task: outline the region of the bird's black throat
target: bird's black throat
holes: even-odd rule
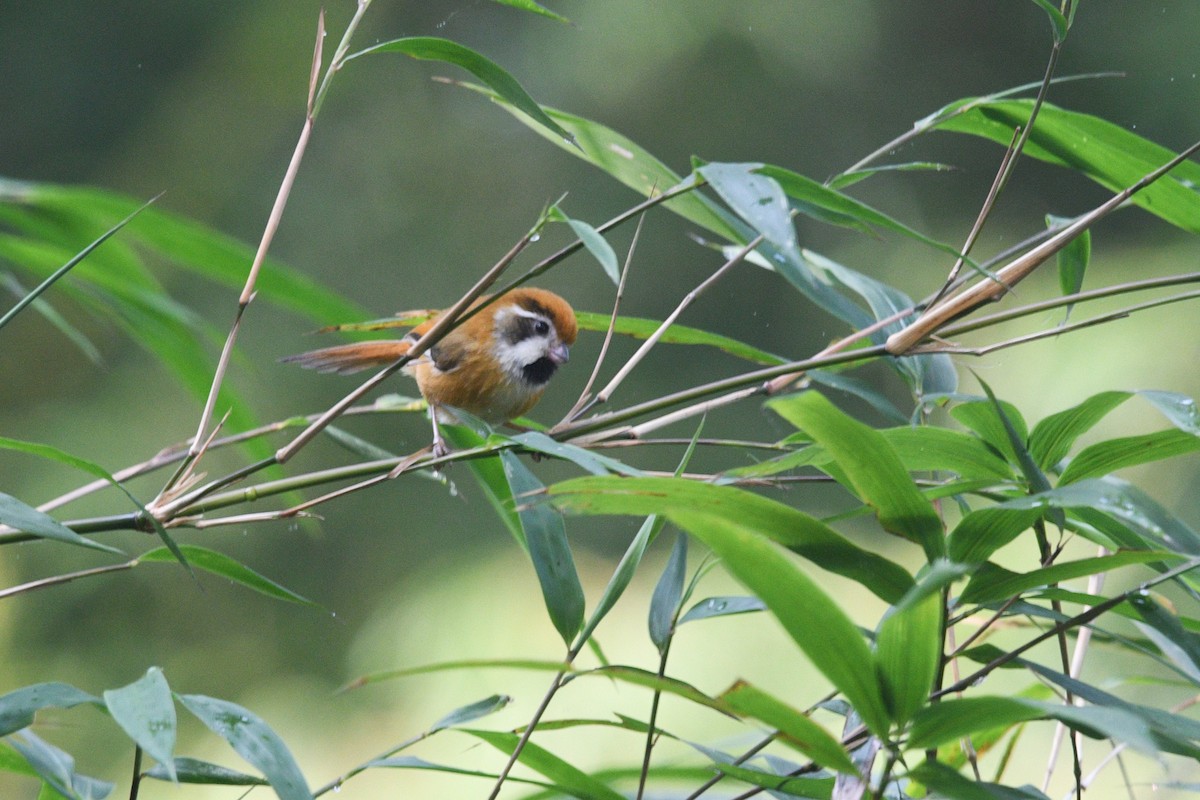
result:
[[[522,367],[522,374],[525,380],[530,383],[539,386],[547,383],[557,370],[558,365],[548,357],[541,357],[533,362]]]

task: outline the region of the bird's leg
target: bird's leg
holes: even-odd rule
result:
[[[449,448],[442,436],[439,425],[437,412],[438,408],[437,404],[431,402],[428,405],[432,425],[433,435],[432,454],[434,458],[439,458],[449,454]]]

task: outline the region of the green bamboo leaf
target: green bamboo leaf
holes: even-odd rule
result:
[[[612,247],[594,227],[585,222],[568,217],[559,206],[555,205],[549,209],[549,219],[567,223],[585,247],[599,263],[614,285],[619,285],[620,279],[620,270],[616,254]]]
[[[903,413],[881,392],[872,387],[868,382],[834,370],[809,370],[806,375],[813,383],[847,393],[865,401],[883,416],[893,422],[903,424],[907,423],[909,416]]]
[[[1091,254],[1091,230],[1084,230],[1057,253],[1056,258],[1060,289],[1063,295],[1075,294],[1081,290]],[[1063,228],[1075,220],[1047,215],[1046,222],[1048,228]],[[1069,316],[1074,304],[1066,306],[1066,315]]]
[[[873,233],[875,227],[887,230],[915,240],[936,250],[957,258],[959,254],[958,248],[927,236],[859,201],[831,187],[789,170],[771,165],[760,165],[755,171],[776,181],[787,196],[793,200],[793,207],[800,212],[819,220],[856,229],[866,233]]]
[[[1138,391],[1138,395],[1151,403],[1174,425],[1181,430],[1200,436],[1200,412],[1195,401],[1187,395],[1171,392],[1152,390]]]
[[[661,656],[665,654],[673,632],[676,618],[683,595],[687,556],[687,536],[679,535],[652,595],[648,619],[649,636]]]
[[[617,460],[572,444],[560,442],[539,431],[528,431],[508,438],[530,450],[572,462],[593,475],[623,474],[628,475],[638,475],[642,472]]]
[[[370,54],[391,52],[400,53],[417,59],[440,61],[458,66],[472,73],[505,100],[547,129],[568,142],[574,143],[573,134],[549,117],[528,94],[512,75],[490,60],[470,48],[443,38],[422,36],[402,38],[372,46],[347,57],[346,61]]]
[[[170,780],[176,781],[173,752],[176,738],[176,714],[171,691],[161,669],[152,666],[143,677],[131,684],[116,690],[108,690],[103,693],[104,702],[113,718],[133,741],[162,766]]]
[[[1065,41],[1069,27],[1069,23],[1067,19],[1059,9],[1048,0],[1032,0],[1033,3],[1038,6],[1046,13],[1052,28],[1055,42],[1059,44]]]
[[[737,614],[757,612],[766,610],[765,604],[759,599],[755,597],[735,596],[709,597],[698,602],[680,617],[678,624],[712,618]]]
[[[1028,428],[1024,419],[1017,408],[1006,401],[1001,400],[997,403],[1003,411],[1003,417],[997,414],[995,406],[985,399],[960,403],[951,407],[949,413],[954,419],[977,435],[998,452],[1011,464],[1018,464],[1018,458],[1002,419],[1007,419],[1021,441],[1028,441]]]
[[[262,773],[281,800],[313,800],[313,796],[294,758],[280,737],[259,717],[243,707],[228,701],[200,695],[179,695],[178,700],[211,730],[226,741],[234,750]]]
[[[814,666],[843,693],[869,728],[878,735],[887,734],[889,719],[881,690],[872,666],[872,656],[859,630],[837,603],[785,556],[779,546],[745,523],[697,511],[672,514],[673,521],[711,548],[730,572],[766,604]]]
[[[525,659],[469,659],[434,663],[402,669],[383,671],[362,676],[341,687],[340,691],[345,691],[385,681],[426,674],[430,674],[447,671],[475,669],[514,669],[544,672],[559,672],[569,669],[569,665],[561,661]]]
[[[1163,551],[1123,551],[1114,554],[1058,563],[1023,573],[1015,573],[990,563],[982,565],[975,573],[960,597],[961,602],[983,604],[1006,600],[1030,590],[1081,577],[1108,572],[1114,569],[1130,565],[1177,561],[1183,557],[1179,554]]]
[[[517,759],[520,763],[542,775],[554,783],[556,788],[567,795],[584,800],[623,800],[623,796],[610,787],[545,749],[531,742],[526,742]],[[516,734],[472,729],[462,729],[467,733],[491,745],[502,752],[512,755],[521,737]]]
[[[1200,450],[1200,437],[1182,430],[1172,429],[1154,433],[1111,439],[1088,446],[1072,459],[1063,472],[1059,481],[1060,486],[1103,476],[1127,467],[1166,459]]]
[[[533,565],[538,577],[546,607],[552,622],[568,647],[582,628],[585,608],[584,595],[569,546],[562,518],[556,509],[542,503],[526,504],[531,496],[545,492],[545,487],[514,454],[507,450],[501,452],[500,459],[513,497],[518,503],[517,511]]]
[[[467,465],[483,490],[486,497],[498,516],[520,547],[528,553],[528,548],[510,485],[499,455],[466,460]],[[441,430],[448,442],[457,450],[466,450],[485,446],[487,439],[463,425],[442,425]]]
[[[386,758],[374,759],[365,765],[370,768],[407,769],[425,770],[463,776],[485,778],[495,781],[499,775],[493,772],[488,772],[432,762],[416,756],[393,756]],[[508,775],[505,782],[550,789],[554,789],[554,785],[547,782]],[[550,796],[561,797],[561,793],[556,791]]]
[[[494,695],[471,704],[458,708],[444,716],[431,726],[430,732],[436,732],[467,723],[499,711],[505,707],[511,702],[512,698],[506,695]]]
[[[595,629],[613,607],[630,583],[650,542],[654,540],[663,527],[664,520],[653,515],[646,518],[615,569],[596,606],[580,634],[579,641],[589,641]]]
[[[942,600],[939,593],[933,592],[906,608],[894,610],[882,620],[877,634],[875,659],[884,696],[892,720],[899,725],[903,725],[928,702],[936,674],[941,665],[942,635]]]
[[[300,604],[319,609],[320,605],[267,578],[227,555],[210,549],[194,545],[180,545],[179,548],[189,565],[222,577],[272,598]],[[147,552],[137,559],[142,562],[157,563],[175,561],[177,557],[163,546]]]
[[[854,171],[841,173],[833,177],[827,184],[834,189],[843,189],[881,172],[900,171],[935,171],[940,172],[954,170],[951,165],[934,162],[905,162],[901,163],[866,167]]]
[[[531,12],[563,23],[570,23],[569,19],[550,10],[533,0],[491,0],[494,2]]]
[[[755,163],[711,163],[698,167],[697,172],[714,188],[724,201],[751,229],[762,235],[764,241],[755,251],[762,257],[757,263],[777,272],[815,304],[832,314],[856,327],[864,327],[868,319],[861,308],[817,276],[821,269],[814,264],[814,254],[801,253],[786,196],[776,180],[757,172],[764,165]],[[753,237],[740,236],[732,240],[737,243],[723,250],[729,258]]]
[[[1080,707],[1041,702],[1014,697],[985,696],[971,698],[951,699],[923,707],[914,718],[908,745],[911,750],[926,749],[969,736],[976,732],[1039,719],[1055,719],[1091,738],[1114,738],[1148,754],[1158,753],[1145,723],[1135,715],[1121,708],[1092,706]]]
[[[908,773],[912,780],[934,791],[934,797],[950,800],[1049,800],[1045,794],[1030,786],[1013,787],[984,781],[971,780],[940,761],[933,762],[926,760]]]
[[[1180,755],[1194,760],[1200,757],[1200,749],[1196,743],[1200,738],[1200,722],[1185,716],[1161,709],[1131,703],[1087,683],[1026,659],[1017,659],[1020,665],[1048,681],[1058,685],[1101,710],[1110,710],[1134,717],[1146,727],[1155,741],[1153,752],[1160,757],[1163,751]]]
[[[895,603],[913,584],[911,576],[895,563],[855,545],[824,523],[794,508],[744,490],[676,478],[650,477],[627,478],[607,477],[584,477],[550,486],[550,501],[566,511],[583,514],[662,515],[676,522],[678,515],[693,511],[717,515],[740,523],[781,544],[825,569],[858,582],[886,601]]]
[[[807,715],[767,693],[745,682],[739,682],[720,696],[738,714],[756,719],[779,731],[779,740],[797,750],[821,766],[849,774],[858,773],[842,743]]]
[[[1129,392],[1108,391],[1096,394],[1076,406],[1054,414],[1040,421],[1029,435],[1029,452],[1041,469],[1051,469],[1061,461],[1079,436],[1090,430],[1111,411],[1133,395]]]
[[[1044,102],[1022,154],[1081,173],[1113,192],[1127,188],[1175,157],[1174,152],[1098,117],[1065,110]],[[1189,232],[1200,233],[1200,194],[1193,188],[1200,184],[1200,164],[1186,160],[1167,175],[1134,195],[1130,202]],[[1033,107],[1033,100],[994,100],[974,103],[965,113],[943,119],[934,125],[940,129],[989,138],[1005,147],[1011,143],[1013,129],[1026,126]]]
[[[172,780],[178,783],[209,785],[245,786],[270,785],[264,779],[214,764],[196,759],[184,757],[176,757],[169,772],[164,764],[158,764],[146,771],[145,776],[160,780]]]
[[[119,549],[82,536],[46,514],[7,494],[0,492],[0,522],[17,530],[42,538],[120,555],[125,554]]]
[[[874,508],[882,526],[892,533],[920,544],[931,561],[945,553],[945,546],[940,519],[927,499],[922,496],[895,451],[882,435],[845,414],[817,392],[806,392],[802,394],[771,400],[768,406],[812,437],[830,453],[849,481],[849,487],[866,503]]]
[[[99,704],[99,699],[68,684],[56,682],[48,682],[35,684],[17,689],[0,696],[0,736],[4,736],[33,724],[35,714],[40,709],[50,707],[67,709],[85,703]]]
[[[1010,481],[1015,477],[1012,467],[981,439],[965,432],[926,425],[884,429],[880,432],[894,449],[909,472],[952,472],[965,479],[975,478]]]
[[[28,293],[15,305],[7,312],[0,317],[0,329],[56,282],[63,277],[104,242],[128,224],[139,213],[157,198],[154,198],[137,209],[102,234],[55,271],[34,289]]]
[[[1200,636],[1186,629],[1177,614],[1152,594],[1131,596],[1129,603],[1143,620],[1139,627],[1169,659],[1195,683],[1200,685]]]
[[[983,563],[996,551],[1030,528],[1042,515],[1041,509],[1020,509],[992,506],[971,511],[962,518],[950,534],[947,541],[948,556],[955,562],[970,564]]]
[[[29,777],[38,778],[38,774],[20,754],[14,749],[0,740],[0,771]]]
[[[774,365],[786,363],[786,359],[728,337],[695,328],[674,324],[667,328],[660,340],[662,343],[710,346],[740,358],[759,364]],[[624,316],[618,316],[614,328],[614,333],[645,340],[661,326],[661,321]],[[579,329],[601,332],[608,331],[611,315],[576,311]]]
[[[10,737],[7,742],[21,754],[42,780],[61,796],[75,800],[104,800],[112,791],[114,784],[75,773],[75,759],[69,753],[44,741],[30,730],[24,730]]]

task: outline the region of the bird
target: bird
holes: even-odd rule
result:
[[[436,458],[449,453],[437,421],[443,406],[461,409],[491,424],[503,424],[529,411],[541,398],[551,377],[569,360],[569,349],[575,342],[578,330],[575,313],[567,301],[549,290],[521,286],[503,294],[468,319],[403,368],[415,381],[429,408],[433,429],[433,453]],[[377,340],[334,346],[286,357],[281,360],[319,371],[348,374],[371,368],[382,368],[399,360],[440,319],[440,315],[412,329],[400,340]],[[468,311],[490,302],[491,295],[475,299]]]

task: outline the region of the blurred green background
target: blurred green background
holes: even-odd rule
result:
[[[0,690],[56,679],[96,692],[132,681],[151,665],[162,665],[174,689],[237,700],[264,715],[293,747],[314,786],[418,731],[450,709],[497,691],[516,696],[496,725],[515,726],[525,721],[550,678],[508,671],[478,671],[414,678],[335,697],[333,689],[361,673],[453,658],[560,657],[533,575],[464,468],[449,474],[457,492],[413,478],[323,507],[324,522],[179,532],[179,539],[227,552],[325,607],[326,612],[274,602],[206,576],[195,583],[167,564],[0,600]],[[358,48],[408,34],[445,36],[478,50],[510,71],[538,101],[607,124],[685,173],[690,159],[772,162],[823,181],[952,100],[1040,80],[1052,40],[1046,17],[1033,3],[895,2],[557,2],[569,26],[482,0],[393,3],[375,0],[356,39]],[[22,3],[0,2],[0,176],[96,186],[148,198],[252,244],[257,242],[300,129],[318,2]],[[382,54],[348,64],[325,104],[271,253],[343,294],[371,316],[450,303],[564,192],[567,213],[597,225],[639,199],[471,92],[432,81],[432,76],[468,77],[454,68]],[[64,303],[59,306],[99,347],[105,363],[95,366],[38,315],[27,313],[0,334],[0,435],[52,444],[116,471],[192,434],[201,404],[121,333]],[[1050,101],[1105,118],[1176,150],[1200,136],[1200,5],[1186,0],[1141,4],[1084,2],[1059,64],[1058,75],[1118,70],[1124,76],[1056,85]],[[1034,420],[1103,389],[1155,388],[1200,395],[1196,314],[1179,306],[1104,328],[960,363],[968,391],[971,368]],[[888,157],[951,163],[953,172],[891,174],[856,185],[853,194],[911,225],[956,244],[966,236],[1002,153],[991,144],[938,133]],[[231,381],[261,421],[321,410],[355,384],[276,363],[279,357],[315,346],[310,324],[258,298],[245,319]],[[745,265],[690,309],[683,322],[738,337],[778,354],[803,357],[844,331],[769,274]],[[809,669],[794,653],[762,657],[777,628],[763,618],[711,622],[681,636],[671,673],[715,693],[740,676],[806,704],[795,677]],[[690,227],[661,210],[649,216],[632,267],[624,312],[660,319],[721,261],[686,237]],[[1197,243],[1133,209],[1104,222],[1095,232],[1088,286],[1195,269]],[[975,252],[987,256],[1039,230],[1045,214],[1077,215],[1107,195],[1084,179],[1025,159]],[[919,296],[935,288],[950,265],[943,256],[895,237],[871,238],[801,220],[801,243]],[[38,731],[80,757],[80,769],[112,779],[127,774],[130,751],[96,713],[80,710],[45,715]],[[615,399],[623,404],[732,372],[733,359],[662,348]],[[627,520],[568,522],[588,596],[594,600],[635,526]],[[652,562],[599,634],[610,658],[653,666],[642,616],[656,573]],[[0,552],[0,584],[7,586],[97,563],[93,553],[31,543]],[[0,451],[0,490],[36,504],[77,485],[80,476],[26,457]],[[613,287],[584,253],[541,280],[583,310],[608,311]],[[1195,463],[1180,460],[1129,475],[1190,521],[1200,517]],[[164,269],[168,291],[223,332],[234,314],[237,294]],[[551,423],[571,404],[587,377],[601,337],[584,333],[570,365],[533,416]],[[609,686],[568,690],[562,714],[644,713],[644,693]],[[346,428],[400,453],[426,443],[427,424],[413,415],[346,423]],[[347,784],[346,797],[434,796],[455,783],[415,774],[386,774]],[[705,433],[777,439],[788,428],[756,407],[740,407],[710,418]],[[467,739],[448,737],[429,757],[495,768],[495,759]],[[186,730],[181,752],[238,766],[239,760],[195,725]],[[1132,402],[1097,436],[1164,427]],[[335,446],[322,443],[295,461],[297,471],[348,459]],[[354,8],[341,0],[326,7],[330,53]],[[804,488],[787,499],[819,514],[838,498]],[[233,797],[239,793],[149,786],[142,796]],[[69,516],[125,509],[116,496],[71,507]],[[0,797],[31,797],[33,784],[0,776]],[[521,262],[528,265],[567,240],[553,230]],[[1056,291],[1053,275],[1022,285],[1022,300]],[[574,471],[544,461],[533,467],[547,484]],[[678,452],[631,457],[640,464],[670,469]],[[130,533],[106,539],[135,553],[151,543]],[[881,610],[868,601],[845,601],[871,626]],[[879,369],[880,389],[901,403],[905,390]],[[607,763],[602,749],[573,754],[582,764]],[[633,231],[624,228],[609,238],[622,255]],[[717,575],[703,594],[737,590]],[[134,484],[148,498],[163,478]],[[570,739],[547,743],[570,756]]]

